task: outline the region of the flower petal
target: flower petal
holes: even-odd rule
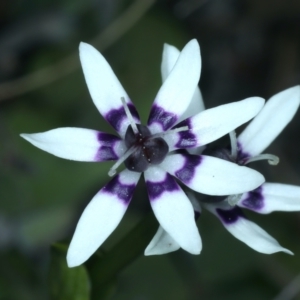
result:
[[[163,138],[167,141],[171,152],[171,150],[183,148],[193,148],[202,146],[215,140],[234,130],[239,126],[253,118],[261,109],[264,103],[264,99],[257,97],[252,97],[241,101],[231,103],[206,110],[194,116],[183,121],[176,125],[176,128],[187,126],[191,130],[174,133],[170,133]]]
[[[174,67],[160,89],[152,106],[148,122],[151,132],[154,133],[165,131],[172,127],[186,110],[190,103],[199,80],[200,76],[201,60],[199,46],[197,40],[191,40],[184,48],[178,58]]]
[[[23,138],[35,146],[45,151],[61,158],[79,161],[100,161],[117,160],[125,151],[125,146],[123,142],[119,137],[109,134],[88,129],[78,128],[58,128],[41,133],[29,134],[20,134]]]
[[[145,250],[144,255],[148,256],[151,255],[160,255],[176,251],[181,248],[180,247],[178,243],[160,226],[159,226],[158,230],[153,238]]]
[[[131,200],[135,188],[141,174],[127,170],[125,170],[116,176],[105,186],[98,192],[87,206],[81,216],[78,223],[67,253],[67,261],[69,267],[75,267],[85,262],[100,246],[107,238],[117,226],[121,220]]]
[[[188,106],[186,110],[181,116],[178,121],[179,122],[195,115],[205,110],[205,108],[203,98],[200,89],[197,87],[195,91],[189,106]]]
[[[264,151],[281,132],[284,129],[294,116],[300,104],[300,87],[299,85],[285,90],[275,95],[268,100],[261,111],[245,129],[238,138],[238,141],[241,147],[242,152],[246,153],[250,156],[255,156]]]
[[[81,42],[79,47],[80,55],[80,59],[83,71],[88,88],[93,101],[99,111],[102,115],[114,128],[120,135],[122,137],[124,137],[128,126],[130,123],[126,115],[121,99],[123,96],[136,123],[140,123],[138,114],[133,104],[108,63],[105,59],[95,48],[88,44]]]
[[[29,134],[25,133],[21,134],[22,139],[23,138],[33,145],[45,151],[62,158],[80,161],[98,161],[117,160],[126,150],[124,143],[120,138],[111,134],[101,132],[94,130],[82,128],[74,128],[66,127],[64,128],[59,128],[50,130],[45,132]]]
[[[169,173],[177,178],[190,188],[198,192],[209,195],[214,195],[219,196],[224,195],[239,194],[257,187],[261,185],[265,181],[263,176],[258,172],[250,168],[239,166],[237,164],[213,157],[201,155],[181,154],[174,154],[168,155],[160,166],[162,168]]]
[[[217,216],[227,230],[235,237],[247,245],[251,248],[261,253],[270,254],[275,253],[281,251],[293,255],[291,251],[287,249],[282,247],[278,242],[265,231],[260,227],[254,223],[246,219],[242,211],[238,206],[230,207],[224,203],[217,205],[206,205],[206,208],[215,215]]]
[[[171,72],[180,54],[180,52],[176,47],[166,44],[164,44],[163,55],[161,67],[162,81],[164,82],[167,78],[168,76]],[[178,121],[179,122],[200,112],[204,110],[205,109],[203,100],[202,95],[198,86],[197,86],[191,101],[185,112],[182,114]]]
[[[163,229],[185,250],[193,254],[200,254],[202,247],[202,242],[195,222],[193,206],[182,190],[173,178],[167,173],[158,167],[151,167],[144,173],[150,202],[155,215]]]
[[[244,194],[237,205],[262,214],[266,214],[270,213],[274,211],[300,211],[300,186],[289,185],[285,184],[275,183],[264,183],[262,186],[250,192]]]
[[[160,226],[159,226],[158,230],[153,238],[145,250],[145,254],[146,256],[153,255],[160,255],[176,251],[181,248],[180,247],[178,243]],[[190,193],[189,192],[188,197],[191,202],[193,206],[195,219],[196,220],[198,219],[201,213],[201,208],[199,204],[194,195],[194,194]]]

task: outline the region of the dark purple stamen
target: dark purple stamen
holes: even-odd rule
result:
[[[142,172],[148,169],[150,165],[155,165],[159,164],[163,161],[167,154],[169,150],[168,146],[164,139],[160,137],[152,137],[151,133],[147,127],[143,125],[136,124],[139,133],[134,133],[132,127],[129,125],[125,135],[125,143],[128,148],[134,148],[134,152],[124,161],[126,168],[132,171],[138,172]]]

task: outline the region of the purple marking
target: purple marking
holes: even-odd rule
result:
[[[227,225],[235,223],[240,218],[245,218],[245,216],[242,211],[239,207],[235,207],[229,210],[225,210],[218,208],[216,210],[217,213],[221,219],[223,223],[227,224]]]
[[[131,199],[136,186],[136,184],[127,185],[120,182],[119,179],[119,175],[116,175],[115,177],[102,188],[102,192],[108,193],[116,196],[126,205],[128,205]]]
[[[256,189],[252,191],[247,193],[247,198],[242,201],[242,206],[246,208],[254,211],[258,211],[262,209],[264,206],[264,198],[262,194],[262,186],[261,186]]]
[[[179,140],[176,144],[175,147],[180,148],[192,148],[196,146],[197,144],[197,137],[189,130],[185,131],[182,131],[177,133],[179,136]],[[174,128],[180,128],[178,127],[188,126],[189,129],[191,129],[191,122],[189,118],[185,120],[176,125]]]
[[[183,156],[185,160],[184,166],[182,168],[175,172],[176,177],[183,182],[187,184],[190,183],[190,182],[194,177],[196,167],[200,164],[203,158],[201,156],[197,155],[185,154],[181,154],[181,156]]]
[[[238,150],[236,162],[239,165],[245,165],[247,161],[247,160],[252,156],[246,152],[243,151],[242,146],[238,141]]]
[[[174,125],[178,118],[175,114],[165,111],[163,108],[156,105],[153,105],[151,109],[148,121],[148,125],[150,125],[154,123],[160,123],[164,131],[166,131]]]
[[[113,109],[111,110],[104,116],[107,121],[108,122],[112,125],[114,129],[118,132],[120,131],[123,120],[128,117],[127,116],[123,106],[122,106],[118,109]],[[132,116],[138,120],[140,119],[137,111],[135,107],[132,103],[127,103],[130,113],[131,111]]]
[[[115,153],[114,148],[115,144],[121,140],[120,138],[111,134],[99,132],[97,135],[97,138],[101,145],[98,150],[98,151],[95,157],[95,160],[100,161],[116,160],[120,157]]]
[[[155,200],[161,196],[165,191],[171,192],[180,190],[179,186],[178,185],[171,175],[167,173],[165,178],[163,181],[159,182],[146,181],[146,184],[148,192],[149,197],[151,201],[154,200]]]

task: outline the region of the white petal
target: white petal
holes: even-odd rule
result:
[[[219,205],[206,205],[207,209],[217,216],[227,230],[235,237],[247,245],[251,248],[261,253],[270,254],[275,253],[281,251],[292,255],[293,253],[289,250],[283,247],[272,237],[265,231],[260,227],[254,223],[246,219],[239,207],[229,207],[221,204]]]
[[[150,243],[145,250],[145,255],[160,255],[176,251],[181,248],[180,247],[178,243],[160,226],[158,230],[153,238]],[[194,210],[195,221],[199,218],[201,213],[201,209],[200,205],[195,196],[192,192],[188,191],[187,194],[189,200],[190,200]]]
[[[181,121],[193,116],[205,110],[205,108],[203,98],[200,90],[198,86],[195,91],[190,104],[184,113],[183,113],[178,122],[182,122]]]
[[[202,244],[198,230],[195,222],[193,206],[182,190],[173,178],[167,173],[158,167],[151,167],[144,173],[150,202],[155,215],[163,229],[185,250],[193,254],[199,254],[202,248]]]
[[[145,250],[144,254],[147,256],[152,255],[160,255],[176,251],[181,248],[180,247],[178,243],[160,226],[158,230],[153,238]]]
[[[242,151],[246,153],[250,156],[255,156],[264,151],[281,132],[284,129],[294,116],[299,106],[300,100],[300,86],[296,86],[285,90],[275,95],[268,100],[262,110],[241,134],[238,138]]]
[[[300,211],[300,186],[289,185],[285,184],[275,183],[264,183],[262,186],[253,191],[244,194],[237,205],[254,211],[259,213],[266,214],[275,211]]]
[[[180,54],[180,52],[177,48],[173,46],[168,44],[164,44],[162,58],[161,68],[162,82],[164,82],[167,78],[171,72]]]
[[[140,173],[136,173],[126,170],[124,170],[110,181],[107,185],[98,192],[87,206],[82,214],[78,223],[67,253],[67,262],[69,267],[75,267],[85,262],[101,245],[118,225],[122,218],[127,208],[132,197],[133,192],[140,176]]]
[[[79,47],[80,55],[80,59],[86,81],[89,91],[94,103],[102,115],[116,130],[123,138],[129,124],[129,121],[126,115],[121,101],[121,97],[124,97],[127,103],[136,123],[139,123],[139,116],[133,104],[130,100],[126,92],[117,78],[110,66],[105,59],[95,48],[88,44],[81,42]]]
[[[161,67],[162,81],[164,82],[172,70],[180,54],[180,52],[176,47],[166,44],[164,44],[163,55]],[[193,96],[190,104],[187,108],[186,110],[179,119],[178,122],[179,122],[200,112],[204,110],[204,104],[203,100],[202,95],[198,86],[197,86]]]
[[[253,97],[240,101],[231,103],[206,110],[177,124],[176,127],[188,126],[190,130],[166,135],[165,139],[169,145],[170,151],[177,148],[193,148],[202,146],[215,140],[234,130],[239,126],[253,118],[262,108],[264,103],[264,99],[257,97]]]
[[[199,45],[196,40],[192,40],[183,49],[174,67],[160,89],[153,104],[148,121],[148,125],[150,125],[151,132],[154,133],[167,130],[175,124],[188,107],[191,101],[200,77],[201,61]]]
[[[253,189],[261,185],[265,181],[263,176],[258,172],[252,169],[245,167],[217,158],[201,155],[202,156],[187,154],[172,154],[167,156],[160,166],[169,173],[176,177],[190,188],[198,192],[209,195],[214,195],[219,196],[224,195],[239,194]]]
[[[79,161],[99,161],[116,160],[124,153],[125,149],[124,143],[120,138],[110,134],[99,132],[94,130],[79,128],[58,128],[43,133],[27,134],[20,134],[23,138],[35,146],[45,151],[61,158]]]

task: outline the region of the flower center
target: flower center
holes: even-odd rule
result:
[[[152,135],[149,129],[145,125],[136,124],[137,132],[135,133],[131,125],[128,126],[125,136],[125,144],[128,149],[133,149],[133,151],[124,162],[126,168],[132,171],[138,172],[142,172],[148,169],[150,165],[155,165],[159,164],[163,161],[167,154],[169,150],[168,145],[162,137],[157,137]]]

